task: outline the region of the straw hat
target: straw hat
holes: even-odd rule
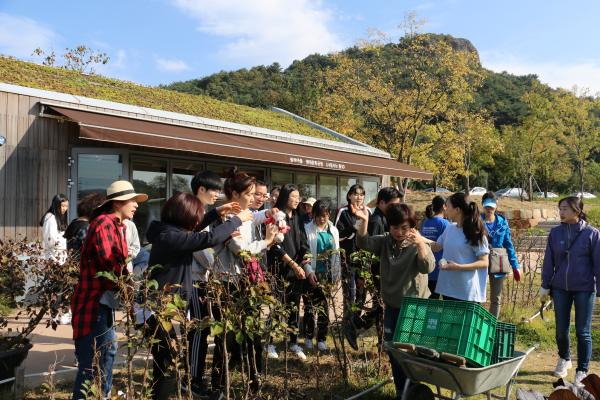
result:
[[[131,199],[135,197],[137,202],[143,202],[148,199],[148,195],[144,194],[140,194],[136,193],[131,183],[127,181],[116,181],[111,184],[107,189],[107,193],[106,200],[99,207],[103,206],[105,204],[110,201],[117,200],[127,200]]]
[[[368,208],[374,208],[378,205],[377,198],[376,196],[375,198],[370,201],[367,205]]]

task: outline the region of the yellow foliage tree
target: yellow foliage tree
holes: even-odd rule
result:
[[[429,170],[435,174],[448,173],[444,169],[448,164],[442,165],[432,156],[447,147],[447,141],[452,135],[449,131],[435,128],[452,104],[472,101],[473,89],[481,85],[484,74],[475,53],[454,51],[450,44],[420,32],[420,27],[426,22],[414,13],[406,14],[404,22],[399,27],[406,35],[396,44],[384,33],[376,29],[369,30],[366,38],[358,40],[352,51],[352,57],[346,52],[332,55],[336,66],[324,71],[319,78],[320,100],[311,118],[332,129],[386,151],[399,162]],[[405,191],[409,181],[406,177],[401,185]]]
[[[575,84],[571,91],[559,90],[558,105],[561,132],[561,138],[576,164],[579,174],[580,193],[584,193],[584,174],[585,164],[592,154],[599,149],[600,128],[598,119],[594,113],[600,111],[600,99],[595,99],[589,95],[589,88],[579,89]]]

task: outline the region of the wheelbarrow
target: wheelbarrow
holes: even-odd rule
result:
[[[509,360],[482,368],[471,368],[461,367],[438,361],[421,358],[402,350],[393,347],[393,342],[387,342],[385,345],[399,363],[407,377],[401,400],[456,400],[481,394],[487,394],[488,400],[493,398],[509,400],[519,369],[527,356],[533,351],[539,347],[539,343],[524,352],[515,351],[514,358]],[[506,385],[505,396],[501,396],[491,393],[492,390]],[[440,393],[442,388],[452,391],[451,397],[444,396]],[[436,395],[424,382],[437,388]]]

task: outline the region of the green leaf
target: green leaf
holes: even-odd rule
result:
[[[220,335],[223,331],[223,327],[222,324],[215,324],[211,325],[211,336],[216,336]]]
[[[244,335],[242,331],[238,331],[235,336],[236,338],[236,342],[240,344],[242,343],[244,339]]]

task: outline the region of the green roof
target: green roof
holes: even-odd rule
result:
[[[0,82],[15,85],[126,104],[242,124],[339,142],[340,140],[329,134],[282,114],[221,101],[204,96],[187,94],[105,77],[100,75],[83,75],[74,71],[39,65],[35,63],[0,56]]]

